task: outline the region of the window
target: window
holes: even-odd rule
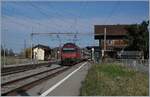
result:
[[[110,45],[112,45],[112,40],[107,40],[107,44]]]
[[[65,53],[69,53],[77,51],[74,49],[76,48],[63,48],[63,52]]]

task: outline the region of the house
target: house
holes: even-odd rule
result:
[[[48,46],[44,46],[44,45],[39,44],[33,47],[33,58],[39,60],[48,60],[49,59],[51,54],[51,50]]]
[[[103,52],[105,52],[105,55],[111,57],[116,57],[117,53],[117,52],[122,50],[128,45],[127,38],[127,33],[126,26],[129,26],[127,25],[95,25],[94,28],[95,32],[94,30],[95,35],[96,36],[94,36],[96,40],[99,40],[99,46],[100,46],[99,48],[101,52],[99,52],[103,57]]]

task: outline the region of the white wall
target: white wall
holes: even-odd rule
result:
[[[34,58],[35,59],[40,60],[44,60],[44,50],[40,48],[34,48],[33,52]]]

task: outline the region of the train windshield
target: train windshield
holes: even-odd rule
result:
[[[66,53],[75,52],[75,48],[63,48],[63,52]]]

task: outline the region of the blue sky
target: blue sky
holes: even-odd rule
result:
[[[32,1],[28,2],[29,1],[19,2],[10,1],[8,2],[2,2],[2,46],[5,42],[7,48],[11,48],[17,52],[20,52],[24,47],[24,43],[26,43],[26,47],[30,46],[29,41],[30,37],[29,36],[31,32],[38,32],[42,33],[47,32],[71,32],[76,33],[74,32],[85,33],[91,33],[84,36],[82,35],[77,35],[78,41],[75,42],[81,47],[84,47],[90,45],[98,45],[98,42],[94,40],[94,37],[92,33],[94,33],[94,25],[113,24],[127,24],[140,23],[144,20],[148,20],[148,2],[144,1],[119,1],[109,1],[105,2],[101,1],[85,2],[78,1],[80,2],[54,2],[50,1],[44,2],[45,1],[35,2]],[[51,47],[59,46],[59,42],[56,35],[49,36],[47,35],[41,35],[39,36],[34,36],[33,41],[34,44],[38,44],[38,43],[47,45]],[[60,35],[61,43],[64,43],[72,41],[74,36],[66,36]]]

